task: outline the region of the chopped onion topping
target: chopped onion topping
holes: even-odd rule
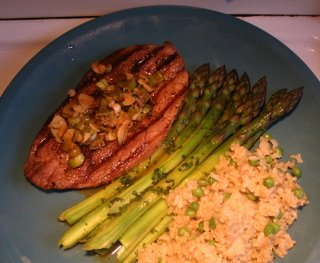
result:
[[[76,95],[76,91],[74,89],[70,89],[69,91],[68,89],[68,96],[73,97]]]
[[[65,119],[61,116],[59,114],[55,114],[55,115],[52,120],[50,124],[49,123],[49,127],[50,129],[52,134],[58,142],[62,142],[62,138],[64,134],[67,129],[67,123]]]
[[[99,91],[98,96],[82,92],[77,95],[74,89],[68,90],[68,95],[71,99],[62,108],[60,114],[56,114],[49,125],[49,128],[56,141],[63,144],[62,147],[69,155],[69,165],[74,168],[81,166],[85,159],[80,146],[87,146],[91,149],[98,149],[104,146],[108,142],[117,140],[119,144],[125,143],[129,132],[134,123],[142,120],[151,112],[152,108],[151,101],[152,93],[155,89],[164,79],[161,72],[156,72],[148,76],[143,76],[126,72],[118,82],[110,84],[104,75],[112,70],[112,66],[103,64],[95,61],[91,66],[92,70],[97,74],[102,75],[95,84]]]
[[[120,127],[118,130],[117,136],[118,138],[118,142],[120,145],[124,143],[127,137],[131,122],[128,120],[126,120]]]
[[[91,65],[92,70],[96,73],[99,74],[104,74],[106,70],[106,66],[104,64],[97,62],[93,62]]]
[[[115,114],[118,115],[120,113],[121,109],[121,108],[120,104],[116,103],[117,102],[113,101],[109,103],[109,106],[113,109]]]
[[[154,87],[150,85],[147,81],[148,80],[146,80],[142,78],[140,78],[139,80],[138,78],[138,83],[142,85],[147,91],[151,93],[154,89]]]
[[[84,110],[86,110],[90,108],[94,102],[94,98],[84,93],[80,93],[78,97],[78,99],[79,103]]]

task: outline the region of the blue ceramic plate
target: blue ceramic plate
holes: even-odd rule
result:
[[[105,16],[84,24],[65,34],[46,47],[27,64],[11,83],[1,99],[0,110],[0,136],[1,140],[0,177],[0,261],[8,263],[25,262],[37,263],[82,262],[101,262],[95,257],[88,257],[77,247],[68,251],[58,249],[57,242],[66,227],[57,221],[57,215],[65,208],[83,199],[83,195],[76,191],[72,192],[48,193],[41,191],[28,183],[23,174],[23,166],[32,140],[50,113],[60,104],[69,88],[74,86],[91,62],[100,58],[119,48],[138,43],[161,43],[167,40],[173,42],[184,57],[189,71],[203,63],[210,62],[213,67],[225,64],[228,69],[235,68],[241,73],[247,71],[253,83],[266,74],[268,81],[269,93],[280,88],[293,88],[304,86],[305,92],[302,100],[297,108],[289,117],[278,123],[270,131],[278,139],[287,153],[300,152],[304,158],[302,184],[309,195],[311,204],[299,212],[299,221],[289,230],[297,241],[297,245],[283,262],[298,263],[306,262],[311,263],[320,262],[320,150],[320,124],[319,120],[320,106],[320,84],[316,78],[302,61],[284,45],[266,33],[242,21],[227,15],[207,10],[187,7],[162,6],[132,9]]]

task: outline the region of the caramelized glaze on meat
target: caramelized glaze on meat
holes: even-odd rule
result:
[[[151,101],[152,107],[151,113],[142,120],[136,123],[129,131],[124,143],[119,144],[117,140],[108,142],[105,146],[93,150],[85,145],[80,146],[86,160],[79,168],[71,168],[68,164],[69,155],[62,148],[62,144],[53,137],[49,129],[50,118],[44,125],[33,142],[24,168],[25,174],[29,181],[38,187],[47,190],[77,189],[97,187],[108,183],[150,156],[162,143],[176,116],[182,104],[188,85],[188,74],[184,66],[184,61],[175,48],[171,43],[166,42],[162,45],[136,45],[119,50],[99,62],[105,65],[112,65],[112,70],[103,75],[111,85],[127,74],[142,74],[147,75],[160,71],[164,77],[163,81],[158,85],[152,93]],[[80,81],[76,89],[76,94],[83,93],[99,96],[98,88],[95,84],[101,76],[90,69]],[[68,98],[55,113],[61,111],[63,106],[72,98]]]

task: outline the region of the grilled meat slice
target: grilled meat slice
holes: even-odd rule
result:
[[[188,86],[188,74],[184,66],[184,61],[175,48],[171,43],[166,42],[162,45],[135,45],[117,51],[94,65],[82,78],[75,90],[44,125],[33,142],[24,167],[25,175],[31,183],[42,189],[49,190],[78,189],[96,187],[106,184],[147,158],[161,145],[181,106]],[[129,93],[129,105],[125,104],[122,98],[110,102],[110,98],[119,97],[119,89],[123,94],[132,83],[132,79],[135,79],[132,89],[136,91],[134,99]],[[74,124],[75,119],[79,119],[79,115],[84,116],[89,116],[95,121],[90,123],[88,127],[80,131],[74,128],[84,126]],[[79,156],[83,156],[83,162],[75,168],[70,166],[70,161],[73,157],[72,153],[75,149],[80,149]],[[140,117],[136,119],[136,114],[130,115],[132,101],[141,107],[137,112]],[[96,139],[106,137],[106,129],[110,130],[118,137],[105,141]],[[59,119],[58,124],[68,125],[63,129],[63,133],[53,125],[54,118]],[[98,117],[102,108],[112,109],[102,119]],[[112,125],[108,123],[113,115],[118,115],[116,122]],[[139,89],[143,91],[140,95],[148,98],[142,103],[139,95]],[[88,128],[95,130],[94,134],[85,135]],[[146,110],[149,105],[149,111],[141,117],[141,112]],[[155,84],[150,77],[157,76]],[[120,83],[126,83],[124,87],[118,88]],[[124,122],[128,124],[123,132]],[[113,89],[111,97],[110,93],[108,89]],[[72,134],[70,143],[68,134]],[[80,136],[81,140],[75,141]],[[80,103],[80,109],[76,102]]]

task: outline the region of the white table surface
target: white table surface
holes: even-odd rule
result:
[[[2,95],[12,79],[31,58],[38,52],[53,40],[62,34],[75,27],[94,18],[77,18],[62,19],[38,19],[16,20],[0,20],[0,95]],[[238,17],[264,30],[275,37],[282,42],[300,57],[320,80],[320,16],[249,16],[245,17]]]

